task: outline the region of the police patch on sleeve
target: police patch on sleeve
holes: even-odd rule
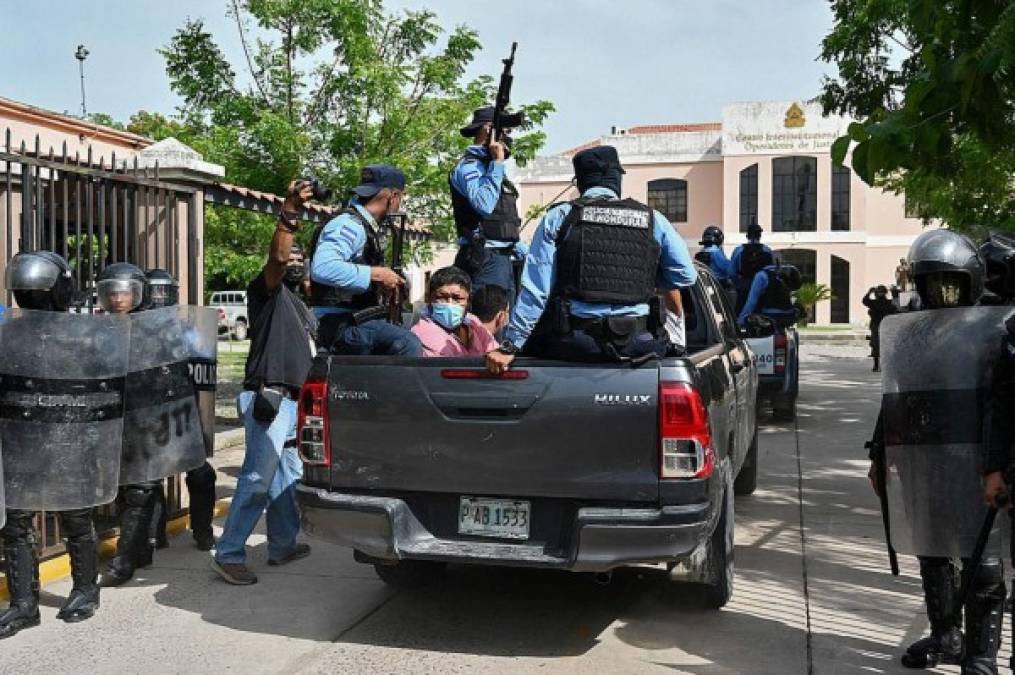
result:
[[[650,224],[650,213],[646,210],[597,206],[587,206],[582,211],[581,218],[583,222],[632,228],[637,229],[648,229]]]

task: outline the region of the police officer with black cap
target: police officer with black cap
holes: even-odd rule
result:
[[[579,152],[573,159],[580,199],[550,208],[537,229],[525,262],[518,300],[501,347],[487,355],[487,368],[496,375],[507,369],[519,350],[548,358],[591,362],[637,360],[665,355],[671,342],[683,342],[680,289],[693,284],[698,278],[686,245],[663,215],[632,199],[620,199],[623,170],[615,148],[608,145]],[[651,331],[649,323],[650,305],[659,289],[663,289],[667,330]],[[535,331],[535,345],[526,346]]]
[[[454,217],[461,247],[454,264],[471,275],[474,291],[491,284],[506,288],[513,299],[515,293],[513,255],[524,256],[525,247],[520,242],[521,222],[517,208],[518,190],[505,175],[505,161],[510,155],[511,138],[506,134],[497,139],[493,129],[494,107],[488,106],[474,110],[472,122],[460,130],[461,135],[474,140],[449,176]],[[524,120],[520,112],[506,115],[503,121],[505,130],[520,126]]]
[[[375,164],[363,168],[359,185],[355,187],[348,207],[328,223],[315,229],[312,240],[311,287],[311,309],[319,320],[318,335],[321,345],[336,354],[357,355],[377,354],[419,356],[423,351],[418,338],[407,329],[376,318],[360,319],[372,315],[371,311],[381,306],[381,298],[405,284],[405,280],[385,264],[384,223],[388,216],[399,211],[406,183],[404,174],[394,166]]]
[[[39,562],[32,521],[35,513],[19,510],[9,510],[5,527],[0,531],[3,541],[6,581],[10,599],[9,607],[0,614],[0,639],[11,637],[21,630],[39,625]],[[23,309],[58,312],[67,312],[76,290],[73,274],[67,262],[58,254],[47,251],[19,252],[10,262],[7,273],[7,287],[12,290],[18,305]],[[73,585],[71,592],[57,616],[68,623],[80,622],[92,617],[99,605],[97,540],[92,517],[92,507],[57,512],[62,534],[66,537],[71,566]]]
[[[739,245],[735,248],[730,258],[734,284],[736,288],[738,302],[737,311],[739,312],[747,299],[756,275],[765,268],[775,263],[773,251],[766,245],[761,243],[763,229],[753,218],[746,231],[747,243]]]

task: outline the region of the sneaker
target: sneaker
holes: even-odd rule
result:
[[[269,558],[268,565],[273,566],[280,566],[309,556],[311,549],[308,544],[301,543],[295,545],[287,554],[277,559],[273,559]]]
[[[245,565],[241,563],[220,563],[212,557],[211,564],[211,568],[215,571],[228,583],[235,585],[251,585],[257,583],[258,579],[253,573],[249,571]]]

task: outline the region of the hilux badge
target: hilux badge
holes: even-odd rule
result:
[[[652,395],[616,394],[604,394],[594,394],[594,402],[596,405],[611,406],[641,406],[650,405],[652,401]]]

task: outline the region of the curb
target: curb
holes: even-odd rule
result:
[[[54,558],[41,562],[39,568],[40,588],[64,579],[70,575],[71,571],[69,555],[65,553]],[[98,545],[98,553],[101,561],[115,556],[116,547],[119,537],[115,536],[107,539],[101,540]],[[167,522],[167,536],[174,537],[187,529],[189,525],[189,515],[183,515]],[[213,519],[221,518],[229,512],[230,499],[221,499],[216,502],[213,512]],[[0,572],[0,601],[10,600],[6,585],[6,576]]]

